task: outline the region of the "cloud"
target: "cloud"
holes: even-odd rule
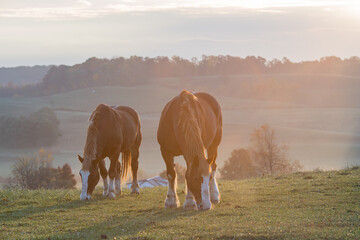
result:
[[[78,3],[85,6],[92,6],[92,3],[86,0],[78,0]]]
[[[313,59],[329,55],[344,57],[360,55],[360,50],[357,45],[360,40],[360,21],[355,21],[359,16],[351,17],[335,7],[336,11],[329,11],[323,7],[255,8],[249,9],[237,7],[229,8],[209,8],[203,7],[195,8],[155,9],[160,3],[145,9],[141,1],[87,0],[91,5],[75,1],[63,0],[62,6],[50,4],[43,8],[39,4],[32,6],[9,6],[0,10],[0,16],[11,16],[6,18],[1,18],[0,31],[3,35],[0,39],[0,65],[39,64],[72,64],[80,62],[92,56],[105,57],[138,55],[143,56],[168,56],[177,55],[189,58],[196,56],[216,54],[244,56],[253,55],[265,57],[269,59],[287,57],[293,60]]]
[[[268,13],[275,14],[284,12],[286,8],[301,7],[311,7],[322,6],[326,9],[335,8],[349,8],[360,7],[359,1],[349,0],[340,1],[330,0],[307,0],[299,1],[277,0],[259,0],[247,1],[241,0],[237,1],[229,0],[199,0],[195,1],[191,0],[154,0],[150,3],[146,0],[107,0],[103,1],[93,0],[82,0],[72,1],[68,0],[60,1],[38,1],[35,6],[26,1],[17,1],[17,6],[11,1],[4,0],[5,2],[0,10],[0,17],[13,18],[34,18],[57,19],[78,18],[90,18],[127,12],[147,12],[156,11],[177,10],[192,14],[206,14],[210,12],[220,14],[230,14],[236,12],[240,13],[244,11],[252,10],[261,13]]]

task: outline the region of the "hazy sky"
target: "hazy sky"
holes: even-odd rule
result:
[[[231,55],[244,57],[250,55],[261,56],[269,59],[287,57],[294,61],[317,59],[324,56],[335,55],[341,57],[360,56],[360,1],[356,0],[333,1],[329,0],[246,0],[242,1],[228,0],[175,0],[171,1],[159,0],[60,0],[0,0],[0,66],[10,66],[44,64],[65,64],[70,65],[82,62],[90,57],[107,58],[136,55],[153,57],[177,55],[184,58],[199,57],[203,55]]]

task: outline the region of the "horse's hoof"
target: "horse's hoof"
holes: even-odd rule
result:
[[[121,190],[115,190],[115,195],[121,195]]]
[[[109,192],[107,196],[109,199],[115,199],[115,193],[113,192]]]
[[[102,196],[105,197],[107,197],[108,193],[107,191],[103,191],[103,192]]]
[[[205,205],[201,203],[202,204],[198,204],[197,206],[199,211],[200,210],[210,210],[211,209],[211,205]]]
[[[138,188],[132,188],[130,194],[133,195],[139,195],[140,192]]]
[[[171,204],[165,203],[165,208],[170,209],[174,209],[179,207],[179,205],[177,204]]]
[[[171,209],[178,208],[180,204],[178,200],[179,199],[173,200],[166,199],[165,204],[165,208]]]
[[[185,210],[196,210],[197,208],[196,202],[195,201],[191,199],[187,199],[184,204],[183,207]]]
[[[212,198],[211,203],[215,205],[219,203],[221,201],[218,199],[213,199]]]

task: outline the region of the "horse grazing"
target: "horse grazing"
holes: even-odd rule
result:
[[[160,145],[161,153],[166,165],[169,183],[167,196],[165,202],[165,208],[175,208],[179,206],[179,203],[176,192],[176,173],[174,167],[174,156],[183,155],[187,166],[186,174],[187,192],[186,200],[184,204],[184,209],[211,209],[211,203],[216,204],[220,201],[220,195],[215,177],[217,150],[222,138],[222,116],[220,107],[215,98],[206,93],[198,93],[192,94],[184,89],[180,94],[167,103],[162,112],[157,134],[157,138]],[[207,150],[207,156],[206,158],[205,149]]]
[[[131,163],[132,177],[132,181],[131,194],[139,194],[139,186],[137,180],[139,149],[141,143],[142,137],[140,129],[140,118],[136,111],[129,107],[123,106],[110,107],[104,104],[99,104],[90,117],[83,157],[77,155],[82,165],[80,172],[82,183],[82,189],[80,197],[81,200],[87,200],[91,198],[93,191],[99,180],[99,169],[103,182],[103,196],[107,196],[110,198],[115,198],[115,194],[121,194],[121,180],[125,180]],[[110,165],[108,172],[105,167],[105,159],[107,156],[110,160]],[[122,153],[122,164],[120,164],[119,159],[120,153]],[[108,185],[107,175],[109,175],[110,180]],[[114,181],[115,183],[115,191],[114,188]]]

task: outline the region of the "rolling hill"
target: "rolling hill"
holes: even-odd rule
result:
[[[11,67],[7,68],[3,67],[0,68],[0,86],[2,85],[6,85],[11,82],[11,84],[16,85],[25,85],[37,83],[42,82],[43,78],[48,71],[51,67],[51,66],[22,66],[18,67]]]
[[[183,89],[194,91],[205,91],[214,95],[218,100],[222,108],[224,128],[223,139],[219,149],[218,165],[221,166],[234,148],[244,148],[249,146],[251,132],[266,122],[276,130],[278,142],[287,144],[290,150],[290,158],[299,160],[304,166],[306,170],[317,168],[328,169],[337,169],[360,164],[360,110],[359,101],[355,101],[360,95],[360,78],[342,76],[317,76],[297,75],[285,74],[281,75],[258,75],[240,75],[227,78],[217,77],[201,77],[189,79],[181,78],[163,78],[153,79],[150,83],[131,86],[116,86],[87,88],[49,96],[34,98],[14,97],[0,99],[0,116],[15,116],[28,115],[44,106],[50,107],[54,109],[60,122],[60,129],[62,136],[58,139],[58,143],[49,149],[55,158],[55,165],[62,165],[68,162],[76,173],[81,166],[75,156],[82,153],[86,135],[87,121],[93,109],[100,103],[105,103],[111,105],[129,105],[139,112],[142,123],[143,141],[140,151],[140,168],[149,175],[154,175],[165,169],[156,138],[157,127],[161,112],[166,103]],[[0,146],[0,176],[9,176],[12,163],[15,158],[21,154],[31,154],[39,149],[8,149]],[[180,157],[175,160],[184,165],[184,161]]]

